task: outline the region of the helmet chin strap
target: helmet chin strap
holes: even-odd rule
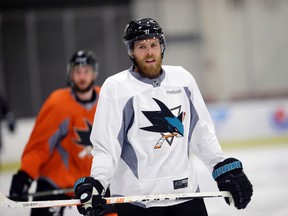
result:
[[[134,58],[130,56],[130,58],[135,68],[136,66],[139,70],[138,65],[136,61],[135,58]]]
[[[138,65],[133,55],[133,52],[132,51],[128,51],[128,56],[129,54],[130,59],[132,62],[134,66],[133,71],[135,67],[137,67],[139,71],[139,69]]]

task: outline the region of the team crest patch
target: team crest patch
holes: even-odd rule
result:
[[[92,144],[90,140],[90,136],[92,129],[92,124],[88,121],[90,120],[85,119],[85,123],[86,127],[84,129],[76,128],[74,129],[76,134],[77,134],[78,138],[77,139],[73,139],[74,142],[84,147],[84,149],[77,155],[81,158],[85,157],[86,155],[90,155],[91,153],[92,148]]]
[[[158,149],[162,147],[162,145],[165,141],[171,146],[175,137],[183,137],[184,133],[184,127],[182,123],[185,117],[185,113],[181,111],[181,106],[178,106],[170,110],[166,105],[154,97],[153,99],[158,105],[160,109],[159,111],[141,111],[152,124],[152,126],[149,126],[140,128],[140,129],[152,132],[160,133],[161,135],[160,139],[157,142],[154,147],[154,149]],[[173,112],[177,112],[177,116],[173,114]]]

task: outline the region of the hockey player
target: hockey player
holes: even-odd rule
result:
[[[9,105],[5,99],[1,94],[0,97],[0,153],[1,155],[2,145],[1,121],[4,120],[6,120],[6,124],[10,132],[14,132],[15,131],[16,121],[15,116],[12,110],[9,106]]]
[[[20,170],[13,176],[10,191],[10,198],[17,201],[24,201],[28,199],[27,194],[32,181],[36,181],[37,185],[36,192],[47,192],[57,189],[61,189],[72,188],[76,180],[82,176],[90,175],[92,157],[90,153],[92,145],[89,139],[93,120],[99,96],[100,86],[95,86],[93,82],[97,79],[98,73],[98,63],[93,52],[86,50],[81,50],[74,53],[68,64],[67,71],[67,75],[69,87],[55,90],[48,98],[43,105],[38,115],[31,135],[23,153]],[[31,216],[63,216],[64,207],[56,207],[54,208],[44,208],[32,209]],[[34,200],[49,200],[73,198],[73,194],[50,195],[39,197],[35,197]]]
[[[182,67],[162,65],[162,60],[166,46],[164,35],[162,29],[156,21],[150,18],[144,18],[131,21],[125,29],[123,38],[129,55],[133,63],[132,67],[108,78],[103,84],[100,94],[98,107],[95,117],[91,134],[93,160],[91,172],[91,176],[79,179],[74,186],[76,195],[82,202],[84,208],[90,207],[90,212],[99,212],[103,205],[101,199],[106,189],[110,184],[111,194],[117,196],[125,196],[155,194],[173,194],[199,191],[199,183],[195,173],[195,165],[192,160],[194,154],[198,156],[207,166],[221,191],[231,191],[237,209],[244,209],[250,201],[253,192],[252,185],[243,171],[242,163],[238,159],[225,157],[215,134],[214,126],[193,76]],[[168,216],[207,216],[207,211],[203,199],[195,199],[183,201],[155,201],[127,204],[116,204],[117,211],[119,216],[143,216],[147,215]]]

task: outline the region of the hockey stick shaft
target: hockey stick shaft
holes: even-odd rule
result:
[[[45,196],[56,195],[70,193],[74,193],[74,189],[72,188],[68,188],[64,189],[59,189],[48,191],[39,192],[31,193],[28,194],[28,197],[41,197]]]
[[[225,197],[232,198],[232,196],[229,192],[223,191],[221,192],[203,192],[191,193],[173,194],[169,194],[149,195],[132,196],[120,197],[114,197],[104,198],[107,200],[107,204],[123,203],[136,202],[158,201],[170,200],[183,200],[197,198],[206,198]]]
[[[198,198],[208,198],[223,197],[227,197],[231,199],[232,197],[230,193],[225,191],[220,192],[209,192],[193,193],[171,194],[149,195],[134,196],[118,197],[109,197],[105,198],[108,204],[122,203],[141,202],[153,201],[174,200],[180,200]],[[42,208],[49,207],[66,206],[70,206],[81,205],[80,199],[62,200],[39,201],[17,202],[9,199],[4,195],[0,192],[0,207],[3,208]]]

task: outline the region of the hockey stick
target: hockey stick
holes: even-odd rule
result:
[[[69,193],[73,193],[74,195],[74,189],[72,188],[66,188],[64,189],[58,189],[47,191],[36,192],[27,194],[28,195],[24,195],[20,198],[27,199],[29,198],[27,197],[41,197],[46,196],[57,195]]]
[[[67,188],[65,189],[57,189],[49,191],[44,191],[40,192],[30,193],[29,192],[28,197],[39,197],[52,195],[56,195],[70,193],[74,193],[74,189],[72,188]]]
[[[117,197],[109,197],[105,198],[108,204],[122,203],[141,202],[151,201],[176,200],[183,200],[197,198],[209,198],[222,197],[226,197],[233,201],[230,193],[226,191],[219,192],[202,192],[192,193],[172,194],[150,195],[133,196]],[[0,192],[0,207],[3,208],[42,208],[49,207],[64,206],[68,206],[81,205],[80,199],[62,200],[39,201],[17,202],[9,199],[4,195]]]

